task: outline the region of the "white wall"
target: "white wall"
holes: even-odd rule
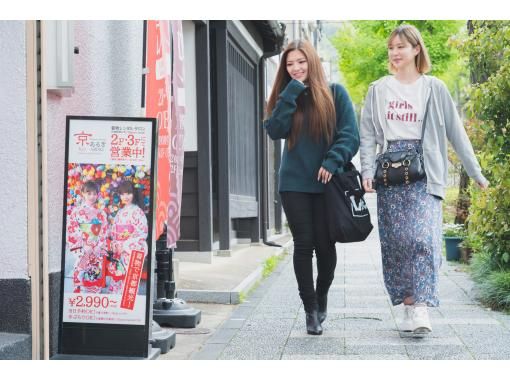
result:
[[[0,131],[2,138],[0,138],[0,161],[2,165],[2,184],[0,194],[1,217],[0,228],[0,279],[28,278],[27,249],[27,145],[26,122],[26,56],[25,21],[0,21]]]
[[[185,127],[184,142],[184,151],[197,151],[197,105],[196,101],[197,97],[196,68],[195,39],[195,24],[191,21],[182,21],[183,32],[185,61],[185,89],[186,111],[184,122]],[[200,85],[199,89],[203,87]]]
[[[66,115],[142,117],[141,104],[141,90],[143,31],[143,21],[76,21],[74,25],[75,37],[75,46],[79,46],[79,54],[74,56],[75,93],[70,97],[59,97],[48,93],[48,160],[49,172],[48,176],[49,192],[49,265],[50,272],[60,271],[61,267],[63,196],[64,186],[65,140]]]

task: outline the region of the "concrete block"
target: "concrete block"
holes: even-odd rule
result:
[[[173,257],[174,258],[183,262],[204,263],[211,264],[212,260],[213,252],[211,251],[183,251],[179,252],[174,252]]]

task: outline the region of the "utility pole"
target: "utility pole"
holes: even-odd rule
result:
[[[321,24],[320,20],[316,20],[316,26],[314,36],[314,46],[317,51],[318,48],[319,35],[321,28]]]

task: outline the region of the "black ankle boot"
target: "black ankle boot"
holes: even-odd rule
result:
[[[320,323],[324,322],[327,316],[327,293],[326,295],[320,296],[317,297],[318,307],[318,318]]]
[[[321,335],[323,331],[320,322],[319,322],[317,309],[305,313],[306,315],[306,323],[307,333],[311,335]]]

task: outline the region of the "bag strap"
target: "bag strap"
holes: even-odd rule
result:
[[[351,171],[356,172],[357,170],[351,161],[344,165],[344,172],[348,172]],[[333,83],[331,84],[331,88],[333,95],[333,100],[335,111],[335,121],[336,119],[336,88],[335,83]],[[360,179],[360,183],[362,183],[362,178],[358,171],[358,174]]]
[[[357,196],[362,196],[366,193],[365,192],[363,188],[363,180],[361,175],[352,162],[353,161],[351,161],[344,165],[344,172],[340,174],[338,174],[339,176],[344,175],[346,175],[350,177],[356,177],[359,179],[360,189],[358,192],[355,192]]]
[[[421,140],[423,144],[424,133],[426,124],[426,120],[428,115],[429,107],[430,100],[432,96],[432,92],[433,90],[431,86],[430,90],[430,94],[427,100],[425,107],[425,111],[423,119],[422,130]]]

